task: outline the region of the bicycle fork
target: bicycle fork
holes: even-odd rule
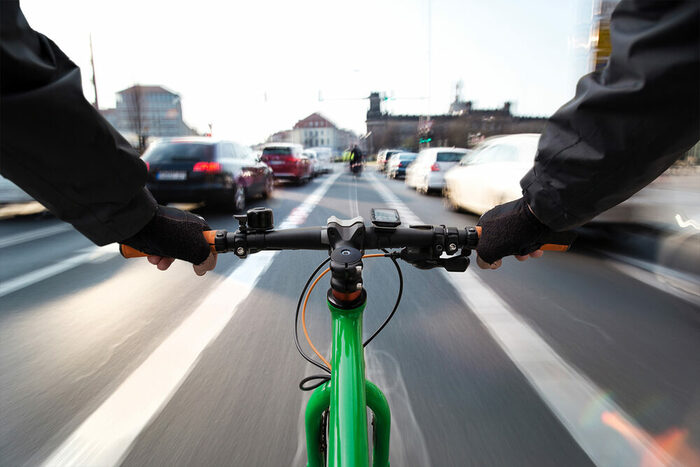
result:
[[[367,296],[363,294],[364,301],[348,310],[328,301],[332,319],[333,340],[331,365],[332,369],[331,380],[318,387],[313,393],[306,407],[305,420],[308,467],[321,467],[325,465],[332,466],[341,466],[364,467],[369,465],[369,450],[366,407],[370,409],[374,415],[374,431],[372,463],[373,467],[385,467],[389,465],[390,411],[386,398],[376,386],[365,379],[364,349],[362,343],[362,318]],[[325,452],[322,445],[323,413],[329,409],[327,445]]]

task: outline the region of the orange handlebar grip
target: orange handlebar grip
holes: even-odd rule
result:
[[[548,243],[543,245],[538,249],[545,251],[567,252],[570,247],[570,244],[562,244]],[[482,226],[476,226],[475,228],[479,237],[481,236],[482,232]]]
[[[145,257],[149,255],[147,254],[127,245],[120,244],[119,250],[121,254],[124,258],[130,258]],[[216,253],[215,246],[215,239],[217,232],[216,230],[211,230],[209,231],[204,231],[203,234],[206,240],[210,247],[211,253]]]

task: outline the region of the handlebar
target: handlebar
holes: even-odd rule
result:
[[[403,247],[402,258],[413,263],[428,259],[437,260],[442,254],[455,255],[459,250],[463,250],[462,256],[468,256],[470,250],[477,248],[482,230],[481,226],[461,228],[427,225],[412,225],[407,228],[383,228],[372,226],[365,226],[362,217],[343,221],[332,216],[327,226],[311,227],[277,230],[257,228],[248,228],[243,221],[239,230],[232,232],[224,230],[213,230],[202,232],[213,253],[233,252],[239,257],[265,250],[330,250],[341,238],[329,238],[329,227],[335,226],[330,235],[340,229],[363,229],[360,238],[354,246],[361,250],[392,249]],[[554,234],[549,243],[543,245],[539,248],[546,251],[567,251],[572,240],[570,233]],[[144,257],[148,255],[126,245],[120,245],[120,253],[126,258]]]

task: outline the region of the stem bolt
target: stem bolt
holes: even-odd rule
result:
[[[361,282],[358,282],[356,285],[356,290],[361,290],[363,285]]]
[[[454,243],[450,243],[448,246],[448,250],[451,252],[453,252],[457,250],[457,245]]]
[[[355,268],[357,273],[361,273],[363,268],[361,265],[357,265],[359,266],[355,266],[357,267]]]
[[[236,250],[236,255],[241,256],[243,256],[245,253],[245,249],[242,247],[238,247]]]

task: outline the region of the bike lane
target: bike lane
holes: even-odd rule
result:
[[[567,433],[524,378],[475,317],[469,314],[454,288],[436,271],[420,271],[404,264],[405,292],[401,308],[383,333],[368,347],[368,375],[381,385],[391,404],[396,428],[391,458],[395,465],[589,465],[590,461]],[[196,366],[162,412],[144,430],[125,459],[124,465],[272,465],[303,464],[304,457],[299,417],[304,397],[297,388],[298,380],[311,372],[295,351],[292,338],[293,313],[298,294],[308,274],[324,257],[323,253],[286,251],[276,255],[271,265],[217,339],[205,350]],[[323,225],[331,214],[342,218],[358,213],[367,218],[371,207],[381,205],[381,198],[363,178],[356,180],[343,174],[308,217],[304,225]],[[365,335],[378,326],[394,304],[396,283],[394,267],[385,259],[366,260],[365,285],[371,298],[365,315]],[[308,320],[309,330],[318,349],[329,349],[330,320],[323,301],[326,285],[315,291]],[[348,197],[357,196],[356,213]]]

